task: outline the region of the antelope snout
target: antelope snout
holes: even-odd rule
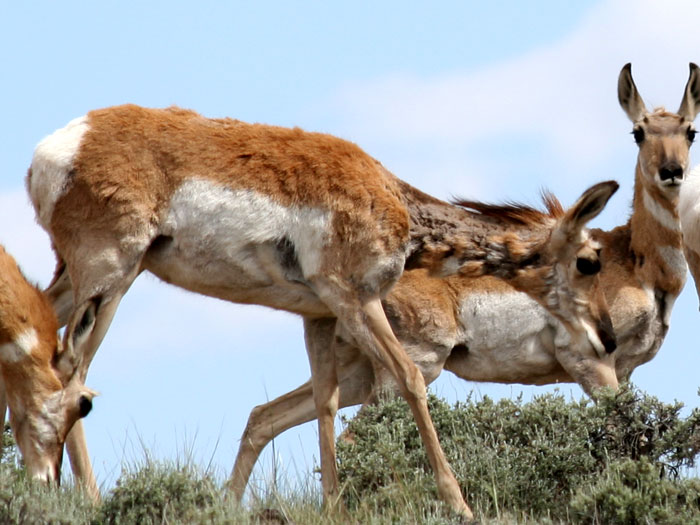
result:
[[[41,465],[27,464],[27,469],[33,479],[48,484],[55,484],[56,486],[60,486],[61,474],[61,460],[53,457],[53,460],[45,461]],[[63,450],[61,447],[61,457]]]
[[[684,171],[682,167],[676,162],[669,162],[660,167],[659,172],[659,176],[661,181],[666,181],[679,182],[683,179]]]

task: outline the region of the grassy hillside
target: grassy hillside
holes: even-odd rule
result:
[[[450,406],[431,395],[430,408],[444,447],[469,503],[482,523],[700,523],[700,483],[693,465],[700,449],[700,411],[694,410],[686,417],[680,417],[681,406],[663,403],[632,388],[623,388],[618,394],[608,393],[597,403],[567,400],[562,395],[545,395],[526,403],[520,399],[495,401],[486,398]],[[164,464],[144,460],[139,464],[126,467],[116,485],[96,507],[70,487],[54,490],[27,481],[13,447],[7,447],[0,463],[0,523],[141,523],[296,523],[301,524],[352,523],[462,523],[437,500],[434,482],[413,421],[403,400],[389,400],[365,410],[347,424],[344,439],[339,440],[338,453],[343,505],[331,513],[322,511],[318,486],[280,493],[264,487],[243,508],[226,500],[221,482],[192,465]]]

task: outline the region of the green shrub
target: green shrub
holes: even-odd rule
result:
[[[618,393],[603,392],[597,404],[584,400],[567,402],[561,394],[546,394],[526,403],[522,399],[494,401],[488,398],[457,404],[452,408],[434,396],[429,396],[429,408],[444,450],[471,506],[482,517],[500,517],[507,514],[518,519],[571,521],[573,496],[581,497],[581,488],[595,484],[614,461],[645,458],[670,485],[684,468],[692,466],[698,451],[698,415],[695,410],[686,420],[680,417],[681,404],[665,404],[630,387],[623,387]],[[433,476],[410,411],[403,399],[392,399],[373,407],[367,407],[354,419],[348,422],[346,432],[355,439],[351,445],[343,440],[338,442],[339,474],[349,508],[365,505],[387,506],[400,505],[416,498],[437,498]]]
[[[6,424],[2,437],[2,454],[0,454],[0,522],[4,525],[41,523],[62,525],[62,524],[90,524],[95,514],[93,505],[80,492],[65,488],[57,489],[28,479],[9,426]]]
[[[433,396],[428,397],[431,414],[446,453],[469,503],[483,523],[630,523],[700,523],[700,479],[688,478],[697,456],[700,442],[700,410],[694,410],[683,419],[680,404],[665,404],[628,386],[616,393],[603,393],[595,404],[587,400],[571,401],[558,394],[546,394],[524,403],[522,399],[494,401],[488,398],[458,403],[453,407]],[[0,463],[0,523],[103,524],[153,524],[302,523],[310,525],[356,523],[379,524],[390,523],[455,524],[463,521],[438,500],[432,473],[411,414],[403,400],[394,399],[366,409],[347,424],[346,434],[354,438],[354,445],[340,439],[338,446],[339,472],[346,511],[322,512],[318,484],[281,492],[276,485],[266,486],[243,507],[226,500],[221,486],[195,466],[145,461],[124,469],[115,487],[105,495],[102,505],[94,505],[72,488],[50,488],[27,480],[9,433]]]
[[[74,490],[70,487],[58,489],[26,478],[24,470],[17,467],[14,462],[0,464],[0,522],[4,525],[45,524],[60,525],[87,524],[92,523],[96,513],[94,505],[79,491]]]
[[[137,469],[125,470],[103,503],[100,514],[100,522],[111,524],[137,524],[192,523],[203,521],[208,514],[213,520],[218,512],[217,507],[221,498],[221,493],[211,478],[201,474],[192,466],[181,467],[163,464],[148,460]]]
[[[571,504],[572,513],[578,522],[599,524],[620,523],[630,524],[643,523],[668,524],[681,524],[700,523],[700,481],[696,479],[674,480],[667,479],[662,473],[661,469],[645,457],[638,460],[627,459],[611,463],[602,476],[590,486],[582,487],[572,499]]]

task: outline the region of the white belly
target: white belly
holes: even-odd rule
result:
[[[308,285],[307,278],[318,272],[325,243],[329,233],[330,212],[319,209],[283,206],[264,195],[248,190],[232,190],[209,181],[196,179],[187,182],[176,191],[160,229],[161,236],[146,256],[144,267],[164,280],[190,290],[236,302],[263,304],[300,313],[326,311]]]
[[[452,353],[445,367],[465,379],[478,381],[539,383],[555,374],[560,374],[561,370],[555,356],[555,338],[565,329],[537,303],[525,294],[513,291],[506,293],[477,292],[467,295],[460,304],[459,320],[462,330],[458,340],[465,350]]]

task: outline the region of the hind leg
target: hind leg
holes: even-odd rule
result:
[[[108,329],[122,298],[140,272],[140,259],[138,255],[128,257],[115,247],[98,245],[88,249],[87,242],[82,252],[67,260],[64,268],[60,264],[53,281],[48,290],[61,321],[68,323],[63,338],[63,350],[56,361],[56,370],[65,385],[75,378],[84,383],[92,360]],[[66,445],[75,479],[94,500],[99,500],[100,495],[88,452],[83,424],[79,420],[67,435]],[[71,312],[64,321],[65,311],[70,307]]]
[[[260,454],[266,445],[279,434],[290,428],[314,419],[317,415],[313,398],[313,390],[310,380],[296,389],[252,410],[242,436],[241,442],[232,473],[227,485],[235,500],[240,502],[255,464]]]
[[[237,502],[241,500],[253,468],[260,454],[266,445],[279,434],[293,427],[317,418],[317,413],[312,382],[311,380],[296,389],[265,404],[256,407],[251,411],[228,486]],[[341,357],[336,352],[334,359],[340,390],[339,408],[360,404],[371,389],[372,377],[372,368],[365,356],[358,355],[355,347],[346,345],[341,351]],[[322,344],[314,344],[307,347],[325,351]],[[333,338],[334,353],[339,350],[338,339]],[[306,338],[314,337],[316,330],[306,332]]]

